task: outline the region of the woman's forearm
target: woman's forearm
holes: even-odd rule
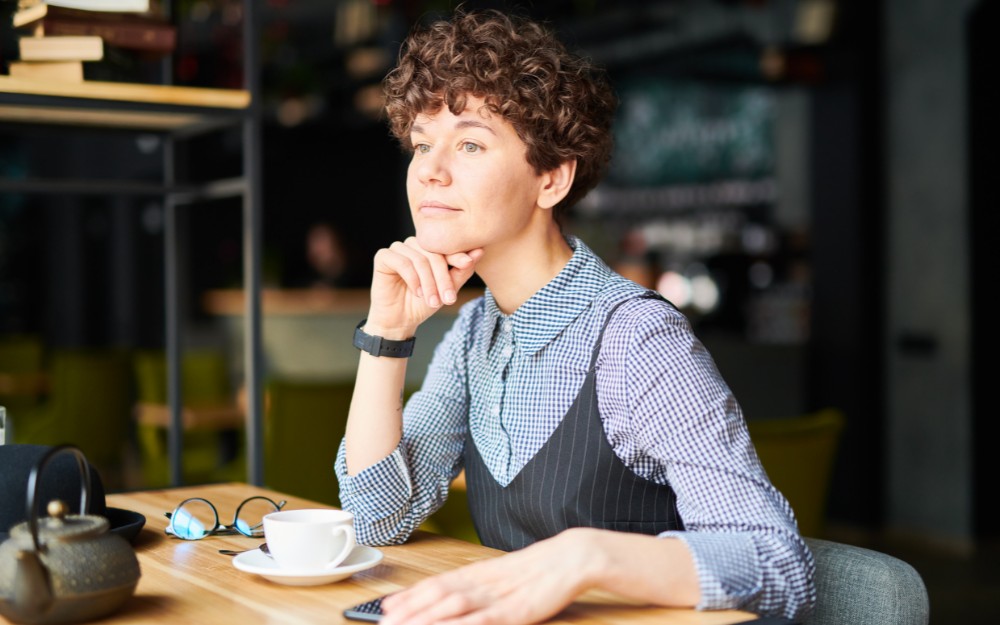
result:
[[[700,601],[699,580],[692,555],[683,541],[671,538],[662,538],[641,534],[582,528],[564,532],[571,549],[592,552],[597,562],[588,571],[584,585],[614,593],[639,602],[672,607],[695,607]]]
[[[402,433],[403,393],[407,363],[407,358],[377,357],[361,351],[356,379],[345,433],[346,447],[346,464],[350,475],[355,475],[386,457],[398,446]],[[382,329],[365,327],[369,333],[381,336]]]
[[[690,552],[681,540],[585,528],[574,528],[520,550],[495,558],[490,558],[423,580],[411,587],[387,597],[383,604],[386,611],[385,623],[416,623],[422,625],[464,616],[471,622],[535,623],[547,620],[589,589],[603,589],[640,603],[677,607],[693,607],[699,603],[700,593],[696,570]]]

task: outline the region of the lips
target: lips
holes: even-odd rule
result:
[[[439,215],[455,213],[461,211],[459,209],[437,201],[424,201],[420,203],[419,208],[420,213],[427,215]]]

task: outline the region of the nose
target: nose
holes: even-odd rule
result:
[[[428,153],[415,155],[414,159],[411,166],[414,168],[417,178],[422,184],[438,184],[445,185],[450,184],[451,180],[447,150],[432,148]]]

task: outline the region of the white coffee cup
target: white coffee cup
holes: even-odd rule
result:
[[[330,509],[298,509],[274,512],[264,516],[263,521],[265,537],[269,552],[281,568],[320,571],[336,567],[348,557],[356,544],[352,513],[346,511]]]

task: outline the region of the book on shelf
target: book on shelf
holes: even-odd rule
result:
[[[37,22],[45,17],[48,12],[48,5],[44,2],[23,3],[19,3],[12,16],[12,24],[14,28],[21,28]]]
[[[100,37],[92,36],[25,36],[18,39],[18,44],[21,61],[97,61],[102,59],[104,55],[103,41]]]
[[[150,0],[46,0],[49,5],[89,11],[110,12],[128,12],[142,13],[150,11]]]
[[[47,14],[41,22],[45,35],[62,36],[100,36],[106,45],[144,52],[165,54],[171,52],[175,49],[177,38],[176,27],[165,19],[149,15],[136,15],[125,13],[106,13],[51,7]]]
[[[48,82],[83,82],[84,78],[83,61],[11,61],[8,65],[10,77]]]

